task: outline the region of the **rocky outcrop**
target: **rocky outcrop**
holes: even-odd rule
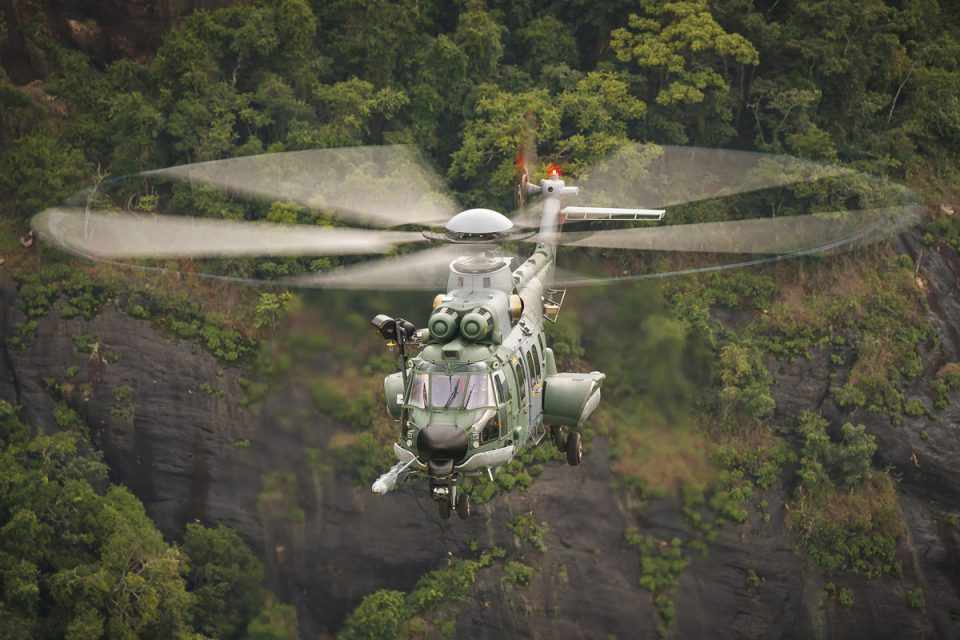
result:
[[[159,46],[162,35],[186,15],[198,10],[219,8],[233,4],[236,0],[114,0],[92,3],[62,0],[51,3],[51,20],[64,38],[99,61],[107,61],[120,58],[145,59]]]
[[[185,16],[197,10],[214,9],[234,4],[237,0],[111,0],[99,2],[83,2],[76,0],[56,0],[52,2],[32,4],[7,0],[0,0],[0,12],[6,25],[6,42],[0,42],[0,59],[6,72],[16,85],[21,85],[46,77],[48,68],[42,51],[25,36],[27,25],[38,22],[61,42],[86,52],[95,63],[102,65],[121,58],[145,61],[157,50],[163,34]]]
[[[64,319],[53,312],[41,321],[31,346],[23,352],[4,348],[0,364],[0,397],[19,403],[30,423],[53,430],[54,384],[81,410],[117,481],[132,487],[164,532],[175,539],[188,521],[223,522],[240,530],[262,553],[273,589],[298,607],[303,638],[333,632],[365,595],[380,588],[410,589],[425,572],[443,566],[450,555],[469,557],[471,545],[504,547],[536,570],[530,585],[522,588],[504,579],[502,563],[480,572],[471,600],[464,604],[457,621],[456,638],[645,638],[657,636],[658,615],[650,593],[640,587],[640,558],[623,534],[631,526],[662,541],[690,533],[676,498],[665,498],[634,506],[614,484],[606,442],[598,438],[581,468],[550,462],[530,489],[497,498],[468,521],[441,521],[420,484],[382,498],[355,484],[325,449],[330,437],[344,426],[312,409],[303,384],[282,385],[256,408],[244,407],[246,368],[226,367],[194,342],[175,338],[108,305],[94,320]],[[680,638],[960,638],[960,529],[943,514],[957,512],[957,402],[931,419],[907,419],[898,427],[882,416],[843,414],[828,397],[835,375],[825,355],[815,352],[810,359],[771,364],[779,409],[785,415],[817,408],[836,420],[863,422],[880,440],[880,464],[891,465],[901,480],[901,506],[909,531],[899,550],[903,576],[868,580],[847,576],[833,579],[854,592],[854,605],[847,609],[824,597],[825,577],[800,554],[786,527],[785,488],[756,497],[745,525],[723,527],[704,555],[693,555],[674,592],[674,634]],[[932,320],[940,329],[945,350],[959,345],[949,334],[957,308],[945,271],[928,255],[920,268],[930,284]],[[515,538],[508,525],[517,515],[531,513],[547,525],[543,553]],[[20,318],[14,303],[16,294],[9,284],[1,288],[0,330],[8,337]],[[328,352],[298,353],[315,371],[330,366]],[[927,596],[924,609],[907,607],[905,591],[920,586]],[[93,341],[100,357],[80,352],[76,345]],[[923,379],[910,394],[926,394]]]

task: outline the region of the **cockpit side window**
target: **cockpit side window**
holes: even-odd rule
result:
[[[411,378],[406,405],[422,409],[426,409],[427,393],[427,384],[428,376],[424,373],[414,373]]]
[[[484,426],[481,432],[480,441],[481,445],[486,444],[496,439],[500,436],[500,424],[498,416],[493,416]]]
[[[496,403],[498,406],[508,401],[509,399],[509,395],[505,388],[500,374],[494,375],[494,380],[496,392]]]

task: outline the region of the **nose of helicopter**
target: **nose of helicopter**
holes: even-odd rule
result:
[[[421,459],[428,463],[449,463],[445,465],[432,464],[429,466],[452,466],[452,463],[461,460],[467,453],[467,434],[464,430],[453,425],[437,424],[430,424],[420,431],[417,438],[417,448]]]

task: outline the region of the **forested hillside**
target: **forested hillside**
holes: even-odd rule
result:
[[[948,638],[960,636],[960,333],[960,221],[960,5],[946,0],[459,1],[105,2],[3,0],[0,4],[0,463],[0,638],[314,638],[903,637]],[[392,463],[393,425],[382,412],[382,376],[396,365],[365,325],[375,312],[425,320],[430,295],[271,292],[197,277],[197,271],[264,280],[334,267],[353,258],[238,258],[160,263],[166,272],[127,271],[20,244],[32,215],[82,189],[155,168],[256,154],[370,144],[416,145],[465,205],[513,209],[516,151],[533,136],[540,159],[558,163],[572,176],[630,142],[755,150],[835,163],[906,184],[930,207],[922,223],[893,240],[840,256],[808,258],[755,269],[572,292],[550,337],[564,368],[607,372],[604,407],[589,430],[587,464],[568,470],[549,444],[519,458],[495,478],[469,486],[480,513],[469,522],[443,523],[413,489],[385,499],[369,496],[369,482]],[[136,210],[314,225],[338,224],[331,216],[284,201],[252,203],[215,189],[135,178],[125,193]],[[828,182],[792,187],[753,217],[860,204],[856,194]],[[707,206],[680,208],[674,219],[692,223],[725,215]],[[605,250],[594,255],[621,270],[630,259]]]

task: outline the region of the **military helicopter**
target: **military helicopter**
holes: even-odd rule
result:
[[[388,493],[410,469],[428,474],[431,494],[445,519],[454,508],[462,519],[470,516],[470,495],[456,492],[460,476],[485,471],[493,481],[494,470],[510,462],[520,450],[539,445],[549,433],[571,465],[579,465],[584,452],[580,428],[599,405],[604,373],[558,373],[553,351],[547,346],[543,322],[557,319],[566,291],[549,287],[556,255],[555,234],[566,216],[576,216],[584,220],[661,220],[664,210],[563,206],[563,198],[577,195],[577,186],[567,186],[554,166],[538,186],[520,181],[525,192],[543,194],[543,213],[539,231],[541,238],[531,256],[514,269],[510,259],[486,252],[457,258],[450,263],[447,292],[436,296],[426,330],[417,331],[411,322],[378,314],[372,322],[389,345],[399,348],[401,370],[384,380],[387,410],[400,424],[400,434],[394,449],[399,464],[373,483],[375,493]],[[458,212],[444,227],[451,242],[497,241],[513,231],[513,222],[495,210],[478,208]],[[404,349],[409,344],[424,345],[418,356],[408,361]]]
[[[385,410],[397,422],[396,464],[376,480],[371,490],[384,495],[411,478],[425,477],[442,518],[470,516],[470,495],[457,489],[465,475],[493,474],[524,450],[550,440],[565,453],[569,465],[580,465],[584,453],[580,430],[599,405],[605,375],[600,372],[560,372],[544,331],[546,322],[556,322],[569,287],[735,268],[801,256],[826,254],[885,238],[914,222],[920,210],[908,191],[841,166],[742,151],[628,144],[597,165],[581,170],[579,184],[568,184],[558,166],[550,164],[536,185],[531,180],[531,153],[519,154],[515,212],[509,217],[487,208],[461,209],[415,150],[408,147],[363,147],[270,154],[180,166],[137,174],[140,180],[177,182],[221,189],[232,195],[294,203],[364,228],[238,221],[136,212],[129,190],[119,189],[127,203],[104,205],[105,192],[122,181],[100,185],[34,217],[31,228],[45,241],[84,257],[150,269],[160,268],[129,260],[145,258],[293,255],[354,255],[395,252],[406,244],[427,249],[268,282],[282,286],[355,289],[444,290],[435,297],[426,327],[380,313],[371,323],[398,357],[399,370],[384,378]],[[841,178],[855,182],[862,201],[887,206],[804,215],[748,217],[734,211],[732,220],[664,225],[667,208],[693,201],[710,200],[802,182]],[[708,263],[679,270],[586,276],[556,268],[559,247],[698,253],[709,256]],[[533,252],[523,260],[500,249],[530,243]],[[594,199],[590,207],[573,203],[583,191]],[[643,204],[657,208],[622,208],[610,204]]]

